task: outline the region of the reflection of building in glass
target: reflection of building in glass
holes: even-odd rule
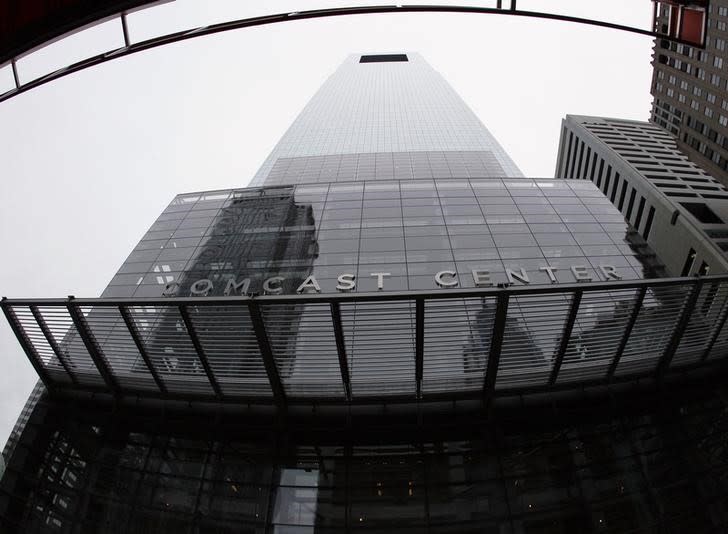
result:
[[[262,190],[238,190],[216,196],[224,201],[216,213],[203,203],[199,209],[195,203],[177,229],[193,228],[200,237],[173,237],[164,245],[164,250],[180,251],[177,259],[189,256],[186,267],[180,273],[173,272],[170,266],[157,260],[149,276],[156,282],[161,296],[213,296],[264,293],[263,281],[280,276],[270,291],[293,292],[308,276],[317,253],[315,238],[315,222],[311,206],[295,202],[293,187],[279,187]],[[159,313],[154,308],[150,319],[142,308],[136,316],[151,353],[162,355],[154,361],[162,375],[189,374],[204,376],[205,372],[189,344],[181,344],[169,333],[186,328],[185,320],[179,312]],[[251,321],[237,310],[215,307],[204,310],[210,317],[198,334],[219,345],[245,347],[247,331],[253,330]],[[301,306],[292,304],[285,311],[286,320],[281,322],[276,341],[280,344],[295,344],[301,320]],[[213,359],[226,373],[242,375],[259,357],[255,346],[235,358]],[[138,369],[146,371],[145,363],[138,360]],[[279,371],[286,377],[292,370],[284,368]],[[195,245],[185,248],[185,244]]]
[[[312,99],[262,166],[250,188],[178,195],[156,220],[104,291],[105,300],[83,305],[80,330],[69,317],[74,303],[7,305],[39,354],[41,372],[81,384],[48,393],[39,387],[4,454],[7,466],[0,482],[0,532],[312,533],[317,532],[533,532],[718,531],[726,527],[723,436],[725,396],[717,373],[698,388],[639,388],[669,356],[681,367],[721,359],[728,345],[726,281],[642,281],[672,272],[649,232],[602,192],[600,181],[524,178],[502,148],[444,80],[416,54],[349,58]],[[677,347],[674,332],[699,341]],[[49,317],[46,331],[34,320]],[[100,374],[104,363],[113,381]]]
[[[105,408],[88,402],[77,403],[40,401],[25,430],[30,436],[18,446],[23,453],[12,456],[0,487],[2,494],[0,522],[4,532],[160,532],[239,532],[243,524],[248,532],[315,532],[425,530],[440,532],[527,532],[534,529],[556,532],[638,532],[655,525],[698,532],[721,531],[728,520],[721,498],[725,484],[722,475],[728,461],[722,437],[728,427],[725,396],[709,387],[700,392],[688,390],[645,398],[616,397],[613,411],[599,403],[570,407],[569,416],[535,410],[515,410],[496,420],[437,418],[429,421],[425,435],[414,418],[399,419],[394,426],[359,425],[332,432],[310,421],[283,428],[248,419],[244,426],[237,414],[210,416],[171,411],[164,414],[121,408],[112,419]]]

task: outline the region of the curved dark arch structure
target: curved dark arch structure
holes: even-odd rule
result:
[[[100,8],[94,9],[81,2],[47,2],[54,10],[38,13],[24,25],[21,17],[6,17],[10,22],[0,26],[0,35],[4,33],[10,36],[0,42],[0,64],[11,63],[16,87],[0,95],[0,103],[22,93],[81,70],[145,50],[181,41],[231,30],[301,20],[356,15],[394,13],[438,13],[493,14],[562,21],[582,24],[628,32],[655,38],[664,38],[696,46],[696,42],[683,40],[680,33],[672,28],[658,28],[654,23],[651,29],[640,28],[598,20],[546,12],[521,10],[517,8],[517,0],[496,0],[496,7],[433,5],[388,5],[345,7],[282,13],[234,20],[163,35],[135,43],[130,42],[126,16],[127,11],[160,3],[136,0],[102,2]],[[115,13],[119,16],[126,46],[99,54],[61,68],[44,76],[25,82],[21,81],[16,65],[17,58],[64,35],[88,25],[110,19]],[[653,0],[654,10],[653,20],[656,20],[658,4],[700,4],[699,9],[707,10],[708,0],[668,0],[657,2]],[[13,10],[4,4],[0,9],[0,21]],[[59,19],[55,24],[52,17],[57,10]],[[57,8],[59,4],[68,4],[67,8]],[[13,19],[19,19],[14,26]]]

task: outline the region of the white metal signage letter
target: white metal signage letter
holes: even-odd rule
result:
[[[585,266],[572,266],[571,269],[577,281],[591,281],[592,279]]]
[[[493,284],[492,280],[490,279],[490,275],[489,271],[485,270],[472,270],[472,274],[474,282],[477,287],[486,286],[492,286]]]
[[[279,284],[285,280],[285,278],[280,276],[277,276],[266,279],[263,284],[263,289],[265,294],[271,294],[275,295],[283,293],[283,288]],[[273,284],[278,284],[274,288]]]
[[[337,279],[338,283],[336,289],[340,291],[350,291],[355,289],[356,285],[355,278],[355,274],[345,273],[340,275],[339,275]]]
[[[621,280],[623,278],[616,272],[616,268],[614,266],[606,265],[600,265],[599,267],[603,274],[605,278],[608,282],[610,278],[617,280]]]
[[[179,282],[174,281],[166,284],[162,294],[164,296],[172,296],[176,294],[180,286]]]
[[[250,282],[249,278],[244,279],[239,284],[235,279],[231,278],[228,282],[224,291],[224,296],[236,295],[236,293],[243,295],[247,294],[249,292]]]
[[[552,283],[557,283],[557,280],[554,273],[557,269],[557,268],[550,266],[543,266],[539,267],[540,272],[541,271],[545,271],[548,275],[551,282]]]
[[[315,277],[312,275],[305,279],[303,283],[296,289],[297,293],[302,293],[308,290],[312,290],[317,293],[321,293],[321,289]]]
[[[457,274],[453,271],[446,270],[438,272],[435,276],[435,280],[438,286],[443,287],[454,287],[458,285]],[[444,280],[442,276],[446,276],[450,278],[449,280]]]
[[[530,280],[524,269],[520,268],[520,272],[517,272],[511,269],[507,268],[506,271],[507,276],[510,283],[515,283],[515,279],[525,284],[529,284]]]
[[[370,276],[374,277],[375,275],[377,278],[377,289],[379,290],[383,290],[384,277],[387,276],[391,276],[391,273],[387,273],[380,272],[376,273],[370,273]]]
[[[194,295],[199,295],[204,296],[208,294],[213,288],[213,284],[211,280],[207,279],[202,279],[193,283],[190,288],[190,292]]]

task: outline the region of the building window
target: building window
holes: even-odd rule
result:
[[[705,110],[704,111],[705,116],[709,117],[707,118],[711,118],[713,117],[713,113],[712,109],[711,109],[706,106]]]
[[[620,175],[619,173],[615,173],[615,178],[614,185],[610,198],[610,200],[613,204],[614,202],[617,194],[620,181]]]
[[[695,86],[693,88],[693,94],[696,96],[700,97],[702,93],[701,87]]]
[[[627,184],[626,178],[623,182],[619,200],[618,208],[621,212],[623,208],[627,190],[628,182]]]
[[[700,222],[704,224],[724,224],[723,220],[718,217],[706,204],[694,202],[681,202],[680,205],[684,208],[694,217]]]
[[[650,234],[651,228],[653,222],[655,211],[654,207],[651,206],[649,209],[643,234],[643,239],[647,240]]]
[[[720,115],[719,118],[719,124],[723,126],[728,126],[728,117],[724,116],[725,115]]]
[[[679,94],[678,97],[678,101],[681,103],[686,103],[686,96],[683,94]]]
[[[716,100],[716,95],[709,92],[706,96],[707,101],[712,104],[715,104]]]
[[[644,197],[640,197],[640,202],[639,202],[635,220],[634,227],[637,229],[639,229],[646,201]]]
[[[608,194],[610,184],[612,168],[609,165],[608,167],[604,184],[603,192],[605,196]]]
[[[700,105],[698,101],[694,100],[691,101],[691,105],[690,107],[695,110],[699,110]]]

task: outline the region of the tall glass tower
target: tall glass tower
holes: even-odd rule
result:
[[[265,161],[252,181],[250,186],[299,183],[317,181],[335,181],[427,178],[448,176],[437,171],[446,167],[453,167],[457,177],[467,177],[459,168],[465,166],[477,177],[523,176],[518,168],[482,123],[442,77],[416,53],[385,55],[351,55],[321,87],[294,122]]]
[[[725,440],[728,412],[720,366],[728,359],[728,278],[659,279],[666,272],[661,260],[591,180],[527,179],[447,83],[416,54],[353,55],[328,79],[280,141],[247,188],[178,194],[140,241],[99,299],[2,300],[2,309],[41,380],[4,451],[5,469],[0,475],[0,533],[257,533],[394,532],[467,533],[721,531],[728,525]]]

